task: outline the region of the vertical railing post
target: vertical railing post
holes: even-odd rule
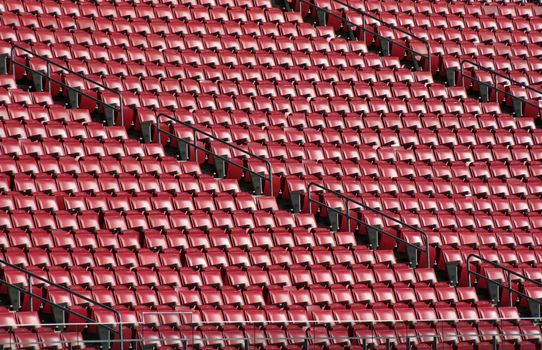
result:
[[[428,237],[425,237],[426,241],[425,244],[426,256],[426,260],[427,268],[431,268],[432,267],[431,265],[430,248],[430,243]]]
[[[119,315],[117,315],[119,320],[118,322],[119,328],[119,336],[120,346],[120,350],[123,350],[124,346],[123,329],[123,325],[122,318],[119,313]]]
[[[367,46],[369,46],[366,41],[367,37],[366,22],[365,15],[366,14],[362,13],[362,24],[363,40]]]
[[[311,188],[311,184],[309,184],[307,188],[307,193],[308,209],[308,213],[311,214],[312,214],[312,207]]]
[[[125,126],[124,114],[124,110],[123,106],[124,106],[122,93],[120,92],[118,93],[119,97],[119,114],[121,122],[121,126]]]
[[[494,350],[498,350],[498,345],[497,336],[495,335],[493,335],[492,340],[492,349]]]
[[[364,338],[362,340],[362,348],[365,350],[369,349],[368,348],[367,340],[368,339]]]
[[[11,59],[12,73],[15,77],[16,75],[16,71],[15,54],[15,48],[16,47],[12,46],[10,54]]]
[[[470,265],[470,261],[467,257],[467,263],[466,261],[467,269],[467,279],[468,287],[472,287],[471,278]]]
[[[197,149],[197,141],[196,136],[197,138],[197,132],[195,128],[193,131],[193,143],[194,159],[197,164],[199,164],[198,153],[199,153]],[[188,153],[188,158],[189,156],[191,150],[189,150]]]
[[[51,67],[50,62],[47,62],[47,80],[48,92],[51,93]]]
[[[346,210],[347,228],[348,232],[351,232],[351,225],[350,214],[349,205],[349,201],[350,200],[346,199]]]
[[[161,131],[160,124],[160,115],[158,115],[156,119],[157,137],[157,141],[160,145],[161,143],[161,134],[160,129]],[[152,131],[152,127],[150,131],[149,130],[150,137],[151,143],[153,138]]]
[[[29,297],[30,307],[30,311],[33,312],[33,298],[32,293],[33,295],[32,286],[32,276],[29,274],[27,274],[28,278]]]
[[[507,281],[509,289],[508,291],[509,297],[509,306],[513,306],[513,294],[512,290],[513,290],[512,286],[511,275],[510,273],[507,273]]]
[[[497,76],[494,71],[490,74],[493,76],[493,83],[495,91],[495,102],[497,102],[500,106],[499,97],[499,92],[497,80]],[[491,101],[491,94],[489,97]]]
[[[269,174],[269,192],[271,196],[274,196],[274,192],[273,175],[273,171],[271,163],[268,161],[266,161],[265,164]],[[262,189],[262,193],[264,196],[265,192],[265,182],[262,177],[261,180],[263,184]]]

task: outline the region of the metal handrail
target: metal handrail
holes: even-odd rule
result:
[[[304,3],[312,7],[314,7],[321,11],[325,12],[328,15],[330,15],[345,22],[350,25],[349,26],[348,28],[350,40],[355,40],[355,37],[352,30],[352,27],[356,27],[360,26],[350,21],[346,18],[338,15],[324,8],[320,8],[315,4],[307,0],[299,0],[300,5],[300,7],[302,3]],[[370,33],[374,35],[378,35],[379,34],[373,32],[369,30]],[[365,37],[364,40],[365,42]]]
[[[84,319],[89,320],[94,323],[96,321],[63,307],[62,305],[56,304],[39,296],[32,292],[32,280],[33,278],[45,283],[50,286],[57,288],[89,303],[96,306],[111,312],[115,315],[118,321],[119,328],[118,330],[108,327],[111,331],[118,334],[120,339],[123,339],[122,320],[120,312],[102,303],[98,302],[68,288],[29,271],[16,265],[10,263],[0,258],[0,265],[4,265],[14,269],[26,275],[28,280],[28,290],[6,281],[0,280],[0,284],[3,283],[12,287],[18,290],[29,294],[30,310],[33,311],[33,298],[35,297],[39,300],[44,301],[62,310],[66,309],[70,312]],[[121,344],[121,350],[122,350],[122,342]]]
[[[498,83],[496,77],[498,77],[509,81],[511,85],[516,85],[530,91],[537,93],[542,97],[542,91],[534,88],[522,82],[520,82],[494,70],[483,66],[478,63],[467,59],[460,60],[460,70],[461,80],[462,86],[465,86],[465,77],[480,84],[488,87],[492,87],[495,91],[495,99],[497,102],[499,101],[498,96],[499,92],[501,92],[508,96],[519,100],[524,103],[539,109],[542,109],[542,107],[531,102],[527,99],[521,96],[515,96],[510,92],[499,88]],[[491,74],[492,78],[493,86],[491,86],[487,83],[465,73],[465,64],[469,64],[481,70]]]
[[[243,341],[249,344],[251,340],[269,340],[273,341],[278,340],[286,341],[293,340],[303,340],[307,343],[312,340],[353,340],[368,345],[377,340],[399,340],[404,339],[406,344],[410,344],[406,349],[412,349],[412,341],[421,338],[432,338],[431,342],[423,342],[428,343],[439,344],[436,342],[443,338],[452,337],[491,337],[493,346],[499,345],[499,338],[505,337],[532,336],[540,336],[540,333],[520,333],[522,332],[502,333],[439,333],[435,332],[432,334],[388,335],[367,335],[362,338],[353,336],[338,336],[334,337],[322,335],[323,336],[311,336],[311,335],[295,337],[296,336],[272,337],[261,336],[249,337],[200,337],[196,338],[201,341]],[[177,337],[155,337],[149,338],[141,337],[139,338],[125,339],[124,342],[143,342],[150,340],[158,342],[171,341],[177,341],[183,345],[178,349],[188,349],[188,342],[195,339],[192,337]],[[65,341],[31,341],[29,342],[14,342],[0,345],[25,345],[26,348],[29,345],[42,345],[65,344]],[[100,344],[104,341],[94,340],[88,340],[81,339],[74,343],[96,344]],[[120,340],[111,340],[110,343],[118,343]]]
[[[431,71],[431,48],[429,42],[425,39],[406,31],[399,27],[386,22],[379,18],[371,14],[342,1],[338,0],[333,0],[333,1],[358,13],[362,15],[363,29],[363,39],[366,43],[366,33],[369,32],[369,33],[384,39],[389,39],[377,33],[372,32],[366,28],[366,21],[365,17],[368,17],[378,22],[382,25],[406,35],[422,43],[426,47],[427,51],[427,55],[424,55],[416,51],[409,47],[397,43],[393,43],[410,51],[414,54],[427,58],[429,71]],[[308,0],[300,0],[299,1],[305,2]],[[357,24],[354,26],[359,27]]]
[[[405,223],[376,209],[366,205],[341,193],[314,182],[310,182],[307,187],[308,205],[309,213],[312,213],[311,202],[325,207],[329,210],[331,210],[341,215],[346,216],[347,220],[348,229],[350,232],[350,220],[352,219],[368,228],[375,230],[379,233],[391,238],[398,242],[402,243],[415,249],[423,253],[426,253],[426,263],[427,267],[432,267],[430,255],[429,238],[425,232],[415,227]],[[419,245],[408,242],[405,240],[382,230],[350,215],[349,204],[350,202],[364,209],[382,216],[394,222],[410,229],[420,234],[424,242],[425,248],[420,247]],[[345,214],[336,208],[332,208],[325,204],[311,198],[311,188],[315,187],[327,192],[331,193],[346,201],[345,210]]]
[[[197,128],[193,125],[179,120],[169,115],[161,113],[156,116],[156,123],[158,143],[161,143],[161,133],[174,138],[178,141],[182,142],[187,145],[194,147],[194,149],[200,150],[207,154],[212,156],[251,174],[252,175],[269,182],[270,193],[273,194],[273,171],[271,163],[266,159],[225,141],[207,132]],[[197,133],[218,142],[246,155],[250,157],[258,160],[264,163],[268,171],[268,176],[263,175],[253,171],[247,167],[243,166],[213,152],[197,145]],[[160,128],[161,118],[165,118],[192,130],[193,134],[193,142],[189,141]],[[198,152],[195,152],[195,161],[198,162]]]
[[[239,337],[203,337],[199,336],[197,340],[204,341],[219,340],[226,341],[242,341],[245,345],[250,344],[250,341],[267,340],[302,340],[306,343],[312,340],[350,340],[369,344],[375,341],[384,340],[388,341],[395,340],[405,340],[406,343],[412,345],[412,341],[423,338],[432,338],[430,342],[437,345],[437,341],[445,337],[463,337],[467,336],[486,337],[491,337],[493,344],[495,346],[501,337],[536,336],[540,337],[541,333],[519,332],[482,333],[478,332],[474,333],[446,333],[447,328],[440,331],[437,324],[433,329],[433,334],[409,334],[381,335],[373,334],[364,336],[365,340],[355,336],[342,336],[332,337],[323,335],[321,336],[311,333],[310,327],[305,337],[277,337],[257,336],[251,337],[247,336]],[[117,339],[111,339],[108,343],[143,343],[147,340],[158,341],[162,343],[166,341],[178,342],[182,345],[179,349],[186,349],[189,342],[194,340],[194,337],[184,337],[180,336],[166,337],[146,337],[142,331],[141,337],[121,340]],[[507,321],[519,321],[530,320],[534,322],[542,320],[539,318],[475,318],[471,319],[427,320],[398,321],[397,322],[427,322],[441,321],[444,323],[454,322]],[[14,342],[8,344],[10,345],[50,345],[60,343],[63,341],[38,341],[36,342]],[[73,343],[84,343],[88,345],[105,343],[104,341],[96,340],[87,340],[80,338]],[[41,324],[41,326],[47,326],[88,325],[85,323],[67,323],[63,324]],[[368,323],[363,321],[357,321],[348,320],[344,321],[335,321],[335,323]],[[384,323],[388,324],[395,321],[385,320],[376,320],[370,323]],[[272,324],[277,323],[288,324],[288,321],[272,321],[265,324]],[[135,322],[133,326],[144,326],[145,322]],[[261,322],[253,321],[246,321],[245,324],[257,323],[261,325]],[[23,327],[27,326],[31,327],[36,325],[28,324],[30,325],[17,325]],[[250,328],[245,327],[245,332],[250,332]],[[203,322],[200,324],[214,324],[211,322]],[[308,323],[316,323],[316,321],[308,321]],[[377,329],[369,329],[374,332]],[[406,349],[411,349],[408,345]]]
[[[119,113],[122,127],[125,123],[124,118],[124,104],[122,95],[120,91],[110,88],[101,83],[87,77],[64,66],[44,56],[38,54],[31,50],[16,44],[11,44],[10,56],[12,59],[12,73],[15,74],[15,66],[19,66],[23,68],[31,71],[47,79],[48,83],[48,91],[51,92],[51,81],[71,90],[107,107],[114,111]],[[113,104],[108,104],[101,100],[63,82],[51,77],[51,66],[59,68],[87,82],[91,83],[104,90],[116,94],[119,98],[119,107]],[[15,60],[15,50],[20,50],[46,62],[47,64],[47,69],[45,73],[41,71],[31,68],[30,65],[26,65]]]
[[[10,283],[0,278],[0,285],[4,284],[9,287],[14,288],[18,291],[29,295],[30,311],[33,311],[33,300],[34,298],[42,302],[52,306],[57,307],[63,311],[71,314],[89,322],[94,325],[98,325],[103,326],[112,332],[116,332],[115,329],[108,326],[110,324],[99,323],[92,319],[63,306],[61,304],[57,304],[43,297],[31,292],[31,287],[29,286],[30,291],[15,284]],[[48,326],[60,326],[89,325],[89,323],[58,323],[54,324],[45,324]],[[18,327],[31,327],[37,325],[31,324],[17,324]],[[8,327],[13,325],[2,325],[1,327]]]
[[[487,259],[477,254],[472,253],[467,256],[466,262],[467,268],[467,276],[468,286],[471,287],[472,283],[470,276],[471,274],[475,276],[483,279],[487,282],[491,281],[491,282],[511,292],[509,295],[509,301],[510,305],[513,305],[513,293],[514,293],[524,298],[539,304],[539,311],[542,305],[542,300],[535,299],[527,295],[512,288],[512,281],[511,274],[522,279],[529,282],[542,287],[542,282],[539,282],[519,273],[500,264],[493,261]],[[494,267],[499,268],[507,272],[507,285],[495,281],[486,276],[479,273],[471,270],[471,261],[473,258],[481,261],[490,265]]]

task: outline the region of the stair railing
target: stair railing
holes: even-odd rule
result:
[[[256,155],[238,146],[217,137],[206,131],[199,129],[193,125],[179,120],[167,114],[160,113],[156,117],[156,130],[157,142],[161,144],[161,135],[164,134],[185,146],[179,150],[182,160],[188,160],[190,156],[190,152],[189,148],[191,147],[195,150],[194,157],[195,162],[199,162],[198,150],[214,158],[217,171],[219,177],[226,177],[226,164],[236,167],[250,175],[256,194],[263,194],[265,191],[265,182],[269,182],[269,191],[272,195],[274,189],[273,178],[273,171],[272,164],[266,159]],[[268,174],[254,171],[247,167],[205,148],[198,145],[198,137],[200,135],[217,142],[249,157],[262,162],[266,167]],[[192,139],[184,138],[178,136],[167,130],[162,129],[163,118],[172,123],[180,125],[191,130],[192,134]],[[153,133],[149,131],[147,142],[152,138]]]
[[[105,110],[106,120],[109,125],[115,125],[115,113],[119,113],[119,118],[123,127],[125,123],[124,118],[124,106],[122,94],[117,90],[112,89],[98,82],[68,68],[48,58],[38,54],[29,49],[13,43],[10,52],[12,73],[15,74],[15,68],[18,66],[31,72],[33,77],[33,82],[37,90],[43,90],[42,82],[42,78],[47,79],[47,91],[51,92],[51,87],[52,83],[58,84],[68,90],[71,106],[77,109],[79,94],[95,102],[104,106]],[[69,85],[64,82],[52,77],[52,70],[53,66],[67,73],[75,76],[99,88],[114,94],[118,96],[120,105],[106,103],[100,99],[84,92],[80,89]],[[45,72],[35,69],[24,63],[16,61],[17,51],[21,51],[36,58],[45,62],[46,66]]]
[[[542,90],[537,89],[509,77],[492,69],[485,67],[476,62],[466,59],[460,60],[460,77],[462,86],[465,86],[465,79],[476,82],[480,85],[482,101],[487,103],[491,98],[490,87],[495,91],[495,100],[499,103],[499,93],[502,93],[512,99],[515,115],[519,117],[523,116],[523,104],[531,106],[539,110],[538,114],[540,117],[542,105],[536,104],[521,96],[516,96],[511,92],[500,88],[497,79],[498,78],[508,81],[511,86],[517,86],[536,93],[542,98]],[[465,67],[466,64],[470,65],[491,75],[492,81],[488,82],[482,81],[475,77],[465,73],[466,68]]]
[[[350,21],[343,17],[338,16],[327,9],[319,7],[309,0],[298,0],[300,4],[304,3],[325,13],[339,18],[350,26],[352,26],[362,29],[363,41],[366,43],[367,33],[379,38],[382,41],[388,43],[391,39],[373,31],[367,27],[367,17],[377,22],[381,25],[408,36],[412,39],[420,42],[426,47],[427,53],[422,53],[415,50],[411,47],[396,42],[392,43],[410,52],[413,58],[417,56],[427,59],[427,65],[430,72],[432,66],[431,48],[428,41],[399,27],[384,21],[378,17],[368,12],[362,10],[340,0],[333,0],[333,2],[356,12],[362,16],[362,22],[361,26]]]
[[[485,280],[489,287],[491,296],[495,301],[499,301],[500,298],[499,287],[509,291],[509,300],[510,305],[513,305],[513,293],[529,301],[531,310],[535,317],[541,317],[542,303],[542,299],[535,299],[513,288],[512,283],[512,276],[514,276],[540,287],[542,287],[542,282],[537,281],[530,278],[507,267],[476,254],[473,253],[468,255],[466,261],[468,286],[471,287],[472,285],[471,275],[481,279]],[[506,272],[506,284],[493,280],[486,276],[472,269],[473,260],[478,260],[491,266],[502,270]]]
[[[374,231],[374,236],[370,237],[372,242],[373,248],[376,249],[378,244],[378,235],[383,235],[392,239],[399,243],[405,244],[411,258],[412,265],[416,266],[418,262],[418,253],[425,253],[426,257],[425,262],[427,267],[432,267],[430,252],[429,239],[427,233],[411,225],[405,223],[374,208],[368,206],[342,193],[338,192],[313,182],[307,185],[308,211],[312,214],[312,203],[324,208],[337,214],[337,216],[344,216],[347,220],[347,229],[351,232],[351,220],[362,225],[368,229]],[[368,223],[350,214],[350,210],[353,205],[379,215],[402,226],[410,229],[420,234],[424,247],[409,242],[401,238],[389,233],[382,229]],[[334,208],[318,200],[313,198],[312,191],[313,187],[325,192],[331,193],[345,201],[345,207],[344,211],[339,208]]]
[[[57,309],[71,314],[92,324],[97,323],[97,321],[76,312],[62,305],[53,302],[33,292],[33,280],[37,280],[51,287],[56,288],[70,294],[72,296],[88,302],[90,304],[113,313],[116,317],[119,328],[117,329],[107,325],[100,325],[105,330],[119,335],[120,343],[120,350],[122,350],[123,343],[122,341],[123,337],[122,320],[120,312],[113,308],[89,298],[64,286],[29,271],[21,267],[0,259],[0,266],[6,266],[26,275],[28,285],[28,289],[1,279],[0,280],[0,285],[5,284],[8,288],[8,292],[15,293],[19,295],[22,293],[29,295],[29,301],[30,311],[34,311],[34,299],[36,299]],[[20,305],[15,305],[17,310]]]

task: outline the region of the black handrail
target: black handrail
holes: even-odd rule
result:
[[[376,209],[368,206],[339,192],[328,188],[317,183],[312,182],[307,185],[308,207],[309,213],[312,213],[311,202],[317,204],[344,216],[348,219],[347,226],[350,231],[350,218],[363,225],[397,241],[415,249],[416,250],[426,254],[426,261],[427,267],[432,267],[430,255],[429,238],[427,234],[419,229],[403,222]],[[350,215],[349,202],[350,202],[364,209],[382,216],[385,218],[419,233],[421,235],[425,248],[420,247],[419,245],[408,242],[405,240],[367,223],[357,218]],[[311,198],[311,187],[315,187],[332,194],[346,201],[345,210],[345,214],[336,208],[332,208],[325,204]]]
[[[465,77],[471,80],[473,80],[484,86],[491,87],[495,90],[496,95],[495,98],[498,103],[498,93],[501,92],[510,97],[522,101],[522,102],[539,109],[542,109],[542,107],[529,101],[529,100],[521,96],[515,96],[510,92],[499,88],[498,83],[496,77],[498,77],[509,81],[512,85],[516,85],[537,93],[542,97],[542,91],[534,88],[522,82],[520,82],[505,75],[489,68],[483,66],[473,61],[466,59],[460,60],[460,70],[461,80],[462,86],[465,86]],[[493,86],[491,86],[487,83],[465,73],[465,64],[469,64],[481,70],[491,74]]]
[[[299,0],[299,4],[304,3],[319,10],[324,12],[328,15],[330,15],[340,20],[349,24],[348,28],[350,40],[355,40],[355,37],[352,30],[352,27],[355,27],[360,26],[350,21],[346,18],[338,15],[324,8],[320,8],[315,4],[307,0]],[[374,35],[378,35],[378,34],[371,31],[369,32]]]
[[[402,28],[386,22],[379,18],[371,14],[342,1],[338,0],[333,0],[333,1],[358,13],[362,15],[364,41],[366,41],[366,31],[381,38],[388,39],[377,33],[372,32],[366,28],[366,22],[365,17],[368,17],[378,22],[382,25],[406,35],[422,43],[426,47],[427,51],[427,55],[422,54],[417,52],[411,48],[403,46],[397,43],[393,43],[410,51],[414,54],[427,58],[429,71],[431,71],[431,48],[429,43],[427,40],[420,37],[402,29]],[[298,0],[301,1],[306,2],[306,0]],[[357,24],[356,27],[360,27]]]
[[[466,262],[467,268],[467,274],[468,286],[471,287],[472,283],[470,276],[471,274],[478,277],[483,279],[487,282],[491,281],[489,282],[496,284],[502,288],[510,291],[509,295],[509,299],[510,305],[513,305],[513,298],[512,294],[514,293],[524,298],[534,302],[538,304],[539,312],[539,318],[542,304],[542,300],[535,299],[530,297],[525,294],[514,289],[512,287],[511,275],[513,275],[538,286],[542,286],[542,283],[538,281],[529,278],[496,262],[489,260],[477,254],[472,253],[467,256]],[[471,271],[471,261],[473,258],[479,260],[492,266],[496,268],[502,269],[508,273],[507,278],[507,285],[495,281],[486,276],[474,271]]]
[[[14,288],[18,291],[29,295],[30,303],[30,308],[32,312],[33,306],[32,302],[34,298],[44,303],[60,309],[65,312],[69,313],[90,323],[97,323],[97,321],[61,305],[62,304],[57,304],[41,296],[36,294],[31,291],[31,287],[28,289],[23,288],[15,284],[7,282],[6,280],[0,279],[0,285],[4,284],[10,288]],[[105,324],[106,325],[99,325],[113,332],[117,332],[115,329]],[[66,327],[70,323],[65,323]]]
[[[32,277],[53,287],[57,288],[94,305],[114,313],[118,321],[119,329],[115,331],[112,327],[110,330],[118,334],[120,339],[123,339],[122,320],[120,312],[106,305],[89,298],[64,286],[63,286],[31,272],[25,269],[1,259],[0,260],[0,265],[4,265],[14,269],[26,275],[28,279],[28,288],[31,311],[33,307],[33,296],[36,296],[32,291]],[[18,286],[2,281],[0,281],[15,287],[17,289],[23,289]],[[61,305],[50,302],[53,306],[63,309]],[[37,298],[43,301],[41,297]],[[121,343],[121,350],[122,350],[122,341]],[[80,317],[84,317],[82,314]],[[95,322],[95,320],[89,319]]]
[[[353,27],[363,28],[364,41],[366,41],[366,32],[378,37],[382,40],[390,40],[390,38],[384,36],[369,29],[362,23],[362,27],[358,24],[352,22],[346,18],[338,15],[324,8],[321,8],[311,2],[307,0],[299,0],[300,4],[304,3],[316,8],[320,11],[324,12],[328,15],[335,17],[348,24],[348,30],[351,41],[356,40],[352,30],[352,26]],[[396,45],[412,53],[413,59],[416,55],[427,58],[429,67],[431,63],[431,59],[430,54],[425,55],[416,51],[410,47],[399,43],[394,42],[393,45]],[[415,60],[414,61],[417,68],[418,66]],[[366,20],[362,17],[364,22]]]
[[[273,171],[271,163],[266,159],[256,155],[231,143],[229,143],[207,132],[197,128],[193,125],[179,120],[173,117],[163,113],[161,113],[156,116],[156,123],[158,143],[161,143],[161,132],[189,146],[195,147],[194,149],[203,151],[205,153],[212,156],[251,174],[252,175],[265,181],[269,181],[269,185],[270,193],[273,194]],[[263,175],[253,171],[247,167],[241,165],[211,151],[197,145],[197,133],[204,135],[204,136],[229,147],[250,157],[258,160],[264,163],[268,171],[268,176]],[[180,137],[160,128],[161,118],[165,118],[192,130],[193,134],[193,142],[188,141]],[[198,153],[196,150],[195,155],[195,161],[198,162]],[[262,193],[264,191],[262,185]]]
[[[12,45],[10,53],[10,57],[12,58],[12,73],[15,74],[15,66],[19,66],[47,79],[48,83],[48,91],[51,92],[51,81],[71,90],[107,107],[114,111],[119,113],[122,127],[125,123],[124,118],[124,106],[122,94],[117,90],[112,89],[100,83],[70,69],[48,58],[38,54],[26,48],[16,44],[10,44]],[[67,72],[68,73],[93,84],[102,89],[115,94],[119,96],[119,102],[120,106],[116,108],[116,105],[106,103],[103,101],[63,82],[51,77],[51,66],[59,68]],[[47,70],[45,73],[41,71],[33,69],[28,65],[15,61],[15,50],[20,50],[46,62],[47,64]],[[112,122],[114,125],[114,118],[112,118]]]

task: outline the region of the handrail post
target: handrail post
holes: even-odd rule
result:
[[[29,274],[27,274],[28,280],[29,296],[30,307],[30,311],[33,312],[33,303],[32,280],[32,276]]]
[[[308,213],[311,214],[312,214],[312,203],[311,192],[310,190],[313,184],[314,183],[310,183],[307,187],[307,191],[308,209]]]
[[[194,158],[196,163],[199,164],[199,159],[198,153],[199,153],[196,146],[197,146],[197,131],[195,128],[193,131],[193,144]],[[190,156],[190,149],[188,153],[188,159]]]
[[[274,194],[273,174],[273,171],[272,166],[270,162],[266,162],[265,164],[269,174],[269,187],[270,195],[273,196]],[[265,195],[265,183],[262,189],[262,194]]]
[[[430,250],[430,244],[429,239],[426,239],[425,245],[426,251],[426,260],[427,268],[431,268],[432,267],[431,263]]]
[[[493,77],[493,84],[495,91],[495,102],[499,103],[499,91],[497,81],[497,77],[494,72],[490,75]],[[489,97],[490,101],[491,99],[491,94]]]
[[[123,350],[124,345],[123,330],[123,323],[122,318],[119,313],[118,317],[119,319],[118,324],[119,322],[119,332],[120,346],[120,350]]]
[[[467,263],[466,261],[467,269],[467,279],[468,287],[472,287],[472,284],[470,274],[471,274],[470,267],[470,261],[468,257],[467,259]]]
[[[47,72],[48,88],[48,92],[51,93],[51,67],[49,62],[47,62]],[[41,77],[40,78],[41,80]]]
[[[508,273],[507,276],[507,280],[508,286],[510,289],[508,295],[509,293],[509,306],[513,306],[513,298],[512,287],[511,274]]]
[[[119,105],[120,103],[119,110],[120,118],[121,122],[121,126],[123,127],[125,126],[124,113],[124,109],[123,107],[124,105],[122,93],[120,91],[118,92],[119,98]]]
[[[351,227],[350,212],[349,205],[349,201],[347,198],[345,206],[346,207],[346,211],[347,229],[350,233],[351,231]]]
[[[12,69],[12,73],[15,77],[16,75],[16,70],[15,53],[15,46],[12,46],[10,51],[11,63]]]
[[[161,144],[161,140],[160,125],[160,115],[157,115],[156,118],[157,137],[157,141],[160,145]],[[150,132],[149,130],[150,137],[151,143],[153,138],[152,126]]]
[[[367,35],[366,22],[365,15],[366,14],[362,13],[362,23],[363,29],[362,27],[363,35],[363,40],[367,46],[367,42],[366,39]]]

